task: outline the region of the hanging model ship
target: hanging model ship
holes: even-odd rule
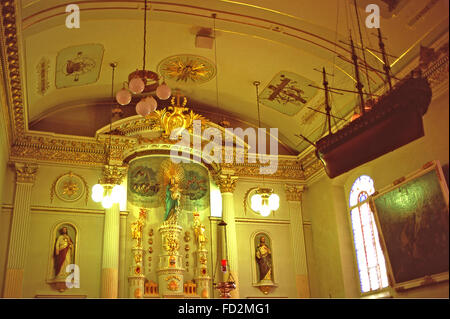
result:
[[[316,148],[316,155],[323,163],[328,177],[333,178],[424,136],[424,131],[422,117],[426,112],[431,101],[432,91],[426,78],[418,71],[413,71],[409,75],[392,86],[392,77],[380,30],[378,28],[378,34],[380,50],[383,56],[384,72],[389,89],[386,94],[379,96],[375,102],[369,103],[364,101],[364,95],[373,95],[375,94],[364,93],[359,74],[358,61],[355,51],[355,47],[350,36],[350,44],[352,51],[352,58],[355,70],[356,91],[342,90],[343,91],[358,93],[360,101],[360,115],[333,134],[331,128],[331,109],[328,99],[328,94],[338,89],[328,88],[325,70],[323,68],[323,82],[325,93],[325,109],[327,118],[328,134],[314,143],[302,135],[299,135]]]

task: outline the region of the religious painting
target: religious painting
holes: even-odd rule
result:
[[[77,264],[76,256],[77,242],[77,230],[73,224],[69,223],[62,223],[54,228],[52,236],[50,251],[50,259],[48,273],[48,282],[56,289],[63,292],[66,288],[66,279],[72,272],[71,268],[67,266],[74,264]]]
[[[182,168],[183,166],[185,172],[184,181],[182,185],[184,198],[183,202],[185,209],[189,210],[194,211],[202,210],[209,207],[209,177],[207,169],[197,164],[193,163],[182,163]]]
[[[166,196],[168,191],[171,194],[179,193],[181,196],[179,203],[184,209],[190,211],[208,209],[210,200],[209,177],[207,169],[200,165],[195,163],[180,163],[177,167],[183,171],[176,174],[171,179],[162,175],[164,171],[168,172],[166,168],[168,162],[171,158],[154,156],[154,157],[141,158],[131,163],[128,175],[128,201],[135,206],[154,208],[171,204],[175,205],[178,201],[172,200]]]
[[[300,75],[290,72],[283,71],[278,73],[270,82],[265,89],[261,92],[259,96],[261,103],[278,111],[286,115],[291,116],[296,114],[318,93],[318,89],[310,86],[311,85],[318,86],[314,82]]]
[[[406,289],[443,280],[448,280],[449,258],[449,214],[448,189],[439,162],[435,161],[428,164],[421,170],[404,179],[399,180],[371,198],[371,205],[373,206],[382,245],[385,254],[392,287],[399,289]]]
[[[157,173],[155,167],[151,167],[148,165],[136,165],[138,166],[133,166],[128,175],[128,198],[130,202],[140,204],[136,206],[141,206],[145,205],[149,207],[154,207],[158,205],[157,200],[157,195],[160,190],[160,185],[157,180]]]
[[[85,45],[69,47],[59,51],[56,60],[56,88],[64,88],[89,84],[94,83],[98,80],[100,72],[104,49],[101,44],[89,44]]]

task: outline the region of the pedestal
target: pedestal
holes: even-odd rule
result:
[[[143,261],[144,251],[142,247],[132,247],[133,261],[133,265],[131,266],[130,273],[128,278],[129,282],[129,298],[143,298],[144,294],[144,288],[145,278],[143,266]]]
[[[159,229],[161,236],[162,249],[159,258],[159,263],[157,272],[159,284],[159,292],[161,297],[183,297],[184,295],[183,288],[184,278],[184,270],[182,257],[179,252],[180,242],[180,236],[182,232],[182,227],[175,222],[171,223],[165,222]]]
[[[197,294],[202,298],[210,298],[211,294],[210,288],[211,278],[208,273],[208,251],[202,246],[196,253],[196,261],[197,265],[194,276],[194,279],[197,286]]]

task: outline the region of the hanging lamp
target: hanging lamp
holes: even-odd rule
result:
[[[106,209],[111,208],[114,203],[119,203],[124,196],[125,190],[123,186],[113,183],[107,179],[102,179],[92,187],[92,193],[91,197],[94,202],[101,202],[102,206]],[[111,158],[111,150],[112,128],[112,113],[110,119],[109,142],[108,147],[107,160],[106,165],[109,165]],[[114,96],[113,92],[114,88],[114,80],[115,68],[117,67],[117,63],[110,63],[112,70],[112,82],[111,95],[114,102]]]
[[[135,95],[142,94],[147,94],[154,91],[159,100],[167,100],[171,95],[171,89],[164,81],[159,85],[159,77],[157,73],[146,69],[147,19],[147,0],[144,1],[144,6],[143,53],[143,65],[141,70],[137,70],[129,74],[128,78],[128,82],[124,82],[123,88],[116,93],[116,101],[121,105],[127,105],[131,102],[133,94]],[[136,105],[136,113],[144,117],[155,111],[157,107],[157,101],[152,95],[145,95]]]
[[[251,198],[251,208],[262,216],[265,217],[269,216],[272,211],[276,211],[279,207],[279,196],[274,193],[273,189],[264,187],[264,174],[263,177],[263,187],[258,187],[255,192]],[[261,127],[260,113],[259,96],[259,90],[260,81],[254,81],[253,83],[256,89],[256,97],[258,113],[258,127]]]

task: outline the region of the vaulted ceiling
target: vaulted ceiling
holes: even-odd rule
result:
[[[244,0],[240,1],[220,0],[166,0],[162,1],[149,1],[146,55],[146,68],[158,72],[161,61],[172,56],[186,56],[205,60],[215,67],[215,74],[205,82],[182,81],[166,78],[168,84],[188,98],[188,106],[216,122],[226,119],[235,127],[258,126],[258,116],[254,80],[260,80],[261,126],[278,128],[280,141],[285,145],[284,153],[299,154],[310,145],[294,135],[302,134],[315,141],[323,132],[325,116],[310,109],[323,110],[323,90],[311,88],[308,84],[322,86],[322,74],[316,70],[326,68],[331,86],[354,90],[354,75],[349,48],[344,42],[348,42],[350,30],[356,43],[360,43],[353,1],[337,0],[318,1],[304,0]],[[142,68],[144,1],[56,0],[23,0],[17,11],[21,21],[19,33],[26,115],[29,129],[73,135],[91,136],[110,121],[112,70],[109,63],[116,62],[114,93],[119,90],[131,71]],[[363,41],[366,46],[378,50],[376,30],[365,28],[366,4],[377,3],[382,11],[381,27],[392,66],[395,74],[418,55],[420,45],[427,45],[448,31],[448,0],[406,1],[357,0]],[[332,95],[333,114],[339,117],[348,117],[353,113],[356,98],[354,94]],[[215,23],[215,42],[211,49],[196,46],[196,36],[201,29],[212,29]],[[66,5],[76,3],[80,8],[80,28],[66,28]],[[280,73],[289,79],[290,92],[271,100],[268,93],[273,92],[282,79]],[[368,49],[365,53],[369,66],[382,70],[379,53]],[[78,70],[79,77],[66,71],[68,60],[85,62],[86,70]],[[368,71],[372,92],[383,86],[383,77],[376,72]],[[134,116],[136,99],[130,105],[123,107],[125,116]],[[159,101],[159,108],[167,105],[168,101]],[[367,90],[366,72],[361,73]]]

